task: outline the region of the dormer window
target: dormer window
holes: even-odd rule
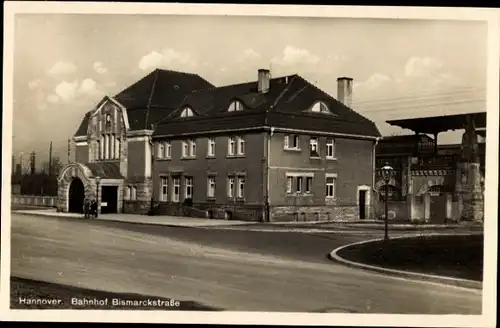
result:
[[[327,105],[323,102],[320,101],[313,105],[313,106],[311,109],[312,112],[319,113],[330,113],[330,112]]]
[[[184,111],[182,111],[180,116],[183,117],[190,117],[194,115],[194,114],[191,108],[187,107],[182,110]]]
[[[238,111],[242,111],[243,109],[243,104],[239,101],[233,101],[230,105],[228,109],[229,112]]]
[[[110,114],[106,114],[105,120],[106,124],[106,126],[109,126],[111,123],[111,116]]]

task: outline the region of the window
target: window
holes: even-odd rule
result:
[[[311,177],[306,177],[306,180],[305,193],[311,193],[312,188],[312,184],[313,178]]]
[[[107,127],[111,125],[111,116],[110,114],[106,114],[106,125]]]
[[[215,157],[215,138],[209,138],[208,141],[208,145],[207,156],[213,157],[214,155]]]
[[[238,198],[244,198],[245,182],[245,178],[244,176],[240,176],[239,178],[238,176]]]
[[[311,109],[312,112],[318,112],[325,113],[329,113],[328,107],[325,103],[321,102],[317,102],[316,105],[315,103]]]
[[[161,176],[161,201],[168,201],[168,177],[164,176]]]
[[[121,154],[121,142],[120,138],[118,138],[116,139],[116,143],[115,150],[116,154],[115,158],[119,159]]]
[[[100,158],[101,160],[104,159],[104,155],[105,141],[104,135],[101,135],[100,146]]]
[[[236,151],[236,142],[234,137],[229,137],[228,142],[228,155],[235,155]]]
[[[297,135],[285,135],[284,140],[284,148],[287,149],[294,149],[296,150],[300,149],[299,138],[299,136]]]
[[[310,140],[310,157],[320,157],[319,150],[318,138],[316,137],[311,137]]]
[[[195,139],[191,139],[190,142],[190,151],[189,156],[191,157],[195,157],[196,155],[196,141]]]
[[[229,112],[238,111],[239,111],[243,110],[243,106],[241,102],[239,101],[235,101],[231,103],[228,109]]]
[[[234,196],[235,181],[234,177],[229,177],[228,180],[228,198],[233,198]]]
[[[167,141],[164,146],[165,156],[167,158],[171,158],[171,143]]]
[[[332,138],[328,138],[326,142],[326,144],[327,152],[326,157],[332,159],[335,157],[334,143],[334,139]]]
[[[115,142],[116,138],[114,134],[111,134],[110,137],[110,146],[109,144],[110,150],[110,158],[113,159],[115,158],[115,151],[114,146],[115,148]]]
[[[212,177],[208,177],[207,193],[207,197],[214,198],[215,196],[215,192],[216,184],[215,177],[211,176]]]
[[[165,153],[165,149],[164,144],[160,142],[160,143],[156,144],[158,145],[157,152],[157,158],[163,158]]]
[[[302,186],[303,178],[301,177],[297,177],[296,191],[297,193],[301,193],[302,191]]]
[[[188,157],[188,153],[189,149],[188,142],[184,141],[182,141],[182,157],[184,158]]]
[[[172,201],[175,202],[179,202],[180,198],[180,177],[173,177],[173,188]]]
[[[193,197],[193,177],[185,177],[185,199],[192,199]]]
[[[97,156],[94,156],[98,159],[101,159],[102,150],[101,147],[102,147],[101,145],[101,141],[99,140],[97,140],[97,144],[98,152]]]
[[[326,197],[329,198],[334,198],[335,196],[335,178],[333,177],[327,177],[326,180]]]
[[[105,147],[104,152],[105,152],[104,155],[104,159],[108,159],[109,157],[109,137],[106,133],[106,135],[104,135],[104,149]]]
[[[125,189],[124,200],[130,200],[131,196],[131,187],[129,186],[128,185]]]
[[[245,141],[244,137],[238,137],[238,155],[244,155],[245,153]]]
[[[194,114],[191,108],[187,107],[182,110],[184,111],[182,111],[180,116],[183,117],[190,117],[194,115]]]
[[[287,193],[292,193],[293,177],[289,177],[291,176],[287,177],[287,181],[286,190]]]
[[[131,200],[136,200],[137,189],[134,185],[131,189]]]

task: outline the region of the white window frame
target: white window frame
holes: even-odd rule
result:
[[[228,112],[241,111],[243,110],[243,104],[239,101],[236,100],[236,101],[231,102],[231,103],[228,108]]]
[[[207,197],[210,198],[215,198],[216,188],[216,180],[215,176],[209,176],[207,179]],[[213,190],[212,188],[213,185]]]
[[[229,176],[228,179],[228,184],[227,195],[230,199],[234,198],[235,192],[235,177],[233,176]]]
[[[171,158],[171,148],[172,150],[171,143],[169,141],[165,141],[164,145],[165,157],[166,158]]]
[[[190,139],[189,142],[189,157],[196,157],[196,139]]]
[[[320,156],[319,139],[318,137],[312,136],[314,137],[310,137],[310,143],[309,147],[310,155],[311,158],[319,158]],[[317,148],[316,149],[315,151],[316,153],[317,154],[313,154],[313,147]]]
[[[328,199],[335,199],[336,197],[336,184],[337,176],[335,175],[331,175],[327,174],[325,178],[325,184],[326,188],[325,189],[325,197]],[[331,188],[332,193],[330,196],[330,186]],[[329,182],[329,179],[332,179],[332,182]]]
[[[237,150],[236,143],[236,138],[232,136],[228,137],[228,154],[229,156],[233,156],[235,155]]]
[[[182,111],[180,116],[183,117],[190,117],[194,116],[194,112],[193,111],[190,107],[187,107],[182,110],[184,111]]]
[[[295,134],[291,134],[289,135],[285,135],[284,138],[284,149],[291,150],[300,150],[300,136]]]
[[[291,194],[293,191],[293,177],[291,176],[286,176],[286,192],[287,194]]]
[[[302,189],[303,177],[302,176],[298,176],[297,178],[296,176],[296,185],[295,192],[298,194],[302,193],[303,190]]]
[[[335,139],[331,137],[328,137],[326,141],[326,158],[329,159],[335,159]]]
[[[239,199],[243,199],[245,196],[245,186],[246,182],[245,180],[245,176],[238,176],[238,187],[237,196]]]
[[[193,177],[189,176],[190,177],[185,177],[184,182],[185,180],[185,199],[192,199],[193,197]]]
[[[313,181],[313,177],[305,177],[305,188],[304,193],[309,194],[313,193],[312,192]]]
[[[168,186],[169,188],[168,180],[168,176],[160,176],[160,196],[161,201],[168,201]]]
[[[237,139],[237,154],[240,155],[245,155],[246,149],[246,142],[244,137],[243,136],[239,136]]]
[[[215,146],[216,148],[215,138],[208,138],[207,156],[210,157],[215,157]]]
[[[184,140],[182,142],[182,158],[187,158],[189,153],[189,146],[188,141]]]
[[[172,177],[172,202],[178,203],[179,201],[180,203],[181,186],[180,177],[176,176],[174,177]]]
[[[165,147],[163,143],[161,142],[160,142],[156,145],[158,146],[157,151],[157,158],[164,158]]]

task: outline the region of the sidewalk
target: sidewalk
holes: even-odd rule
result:
[[[151,216],[136,214],[102,214],[96,219],[103,221],[112,221],[130,223],[170,226],[187,227],[213,227],[226,226],[249,225],[257,222],[229,220],[215,220],[186,217],[160,216]],[[84,220],[83,214],[58,212],[54,209],[41,209],[39,210],[18,210],[12,211],[12,213],[29,215],[68,218],[80,218]]]

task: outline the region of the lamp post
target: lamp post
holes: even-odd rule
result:
[[[392,178],[394,174],[394,170],[387,162],[381,169],[381,174],[383,179],[385,183],[385,219],[384,217],[385,223],[385,230],[384,239],[386,242],[389,238],[388,233],[388,199],[389,183]]]
[[[98,175],[95,179],[96,183],[96,212],[95,214],[97,219],[99,212],[99,197],[100,181],[101,179]]]

